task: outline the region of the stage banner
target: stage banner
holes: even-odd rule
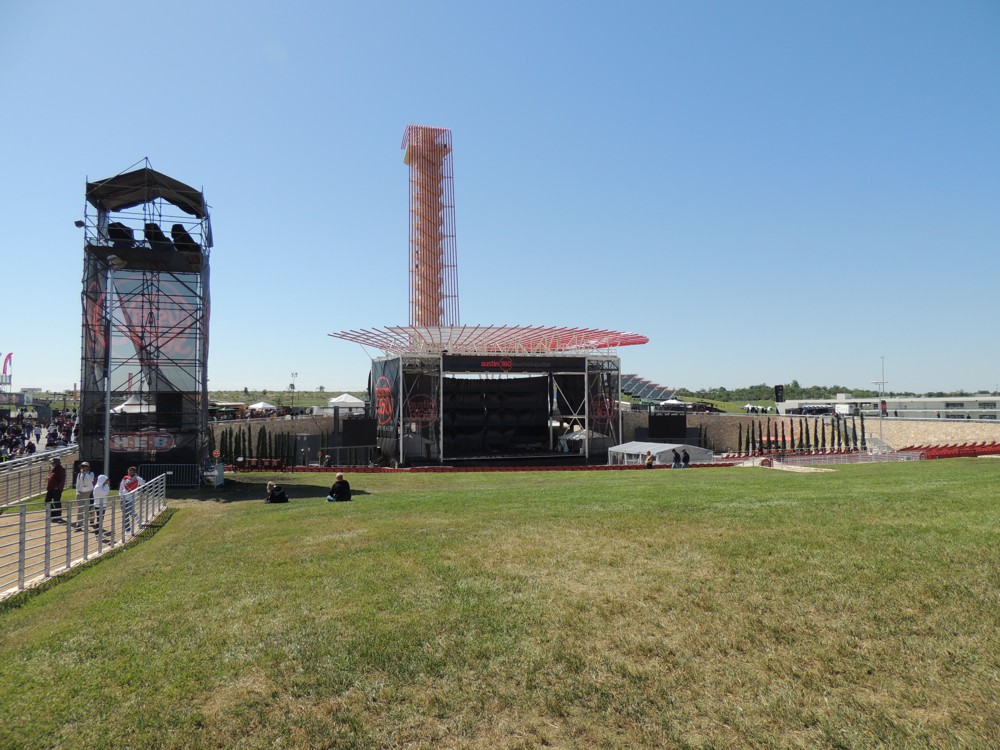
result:
[[[400,407],[399,400],[401,369],[399,359],[377,359],[372,362],[370,400],[374,407],[377,429],[377,444],[385,458],[395,457],[398,453]]]
[[[586,372],[586,359],[582,357],[567,357],[492,355],[473,356],[459,355],[445,355],[442,359],[443,372],[488,373],[519,373]]]
[[[88,254],[86,261],[86,278],[82,301],[84,326],[82,389],[90,392],[102,390],[108,355],[106,336],[107,331],[106,302],[106,282],[105,275],[96,259]]]
[[[197,280],[193,274],[176,274],[173,278],[160,277],[154,286],[144,276],[125,273],[115,277],[116,302],[123,315],[125,332],[135,349],[143,380],[144,389],[150,391],[198,391],[201,385],[194,376],[201,360],[198,347],[205,342],[203,331],[199,330]]]
[[[620,377],[617,371],[597,370],[592,369],[588,374],[588,384],[589,414],[592,427],[598,432],[618,439],[619,407]]]

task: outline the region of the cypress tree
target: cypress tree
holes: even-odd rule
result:
[[[866,438],[865,423],[864,418],[864,414],[862,411],[861,415],[861,449],[865,452],[867,449]]]
[[[255,451],[256,457],[259,459],[264,458],[266,453],[266,442],[267,444],[266,430],[265,426],[261,425],[258,430]]]
[[[826,450],[827,445],[826,436],[826,423],[824,419],[820,418],[821,435],[820,444],[820,450]]]
[[[738,426],[737,451],[738,452],[742,452],[743,433],[742,426],[742,422],[740,422]]]
[[[851,427],[852,446],[853,450],[858,450],[858,438],[856,418],[852,414],[852,429]]]

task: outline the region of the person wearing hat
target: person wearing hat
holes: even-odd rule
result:
[[[351,501],[351,490],[349,482],[344,479],[343,473],[337,473],[336,480],[331,487],[330,492],[327,498],[328,502],[341,501]]]
[[[45,506],[49,509],[51,521],[55,523],[66,523],[62,516],[62,507],[61,498],[65,485],[66,472],[58,457],[52,457],[50,461],[50,470],[47,476],[46,485]]]
[[[74,525],[75,529],[81,530],[86,527],[91,516],[94,506],[93,494],[95,485],[95,476],[91,470],[89,462],[83,460],[80,464],[75,483],[78,519]]]

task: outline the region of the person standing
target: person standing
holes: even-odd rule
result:
[[[133,520],[135,512],[134,503],[135,493],[141,486],[145,484],[145,480],[138,475],[136,466],[130,466],[120,483],[119,490],[119,495],[121,499],[123,526],[124,533],[131,533],[134,527]]]
[[[676,449],[672,449],[672,464],[671,468],[675,469],[682,468],[681,458]]]
[[[50,470],[47,476],[46,486],[45,505],[49,509],[52,522],[59,523],[66,523],[62,516],[62,507],[61,498],[65,485],[65,469],[61,464],[61,460],[57,457],[52,457],[50,461]]]
[[[651,452],[651,450],[647,450],[645,457],[645,468],[652,469],[654,464],[655,459]]]
[[[336,480],[331,487],[330,492],[327,498],[328,502],[341,501],[351,501],[351,490],[349,482],[344,479],[343,473],[337,473]]]
[[[688,451],[683,448],[681,458],[682,468],[690,468],[690,457]]]
[[[107,501],[110,491],[110,480],[105,474],[98,476],[94,486],[93,495],[93,502],[95,510],[95,518],[92,527],[97,533],[102,533],[104,525],[104,519]]]
[[[94,506],[93,495],[95,483],[95,476],[91,470],[89,462],[84,461],[80,465],[75,483],[78,519],[73,528],[82,530],[86,528]]]

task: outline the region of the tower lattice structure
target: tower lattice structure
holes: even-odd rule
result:
[[[404,162],[410,169],[410,282],[409,321],[411,326],[430,327],[460,325],[454,192],[451,131],[447,128],[407,125],[403,138]]]

